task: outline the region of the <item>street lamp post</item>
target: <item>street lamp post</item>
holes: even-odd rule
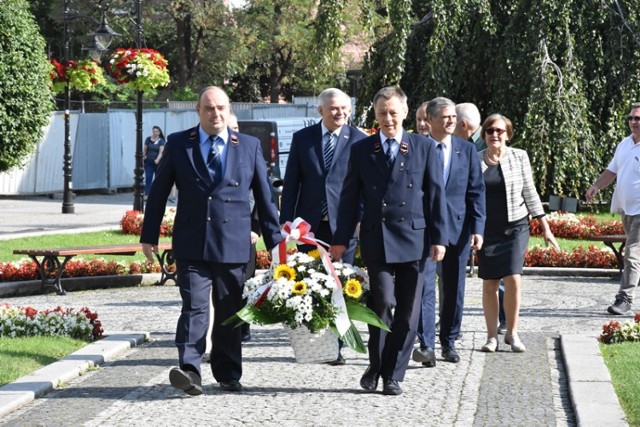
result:
[[[64,93],[64,125],[63,186],[63,195],[62,214],[75,213],[72,177],[72,161],[70,131],[70,117],[71,91],[70,84],[67,82]],[[91,55],[94,59],[103,51],[107,49],[113,38],[119,34],[113,31],[108,25],[106,21],[106,13],[101,4],[103,0],[97,2],[102,13],[100,26],[92,35],[94,38],[93,47],[88,49]],[[70,0],[64,0],[63,11],[63,16],[64,28],[63,53],[65,65],[67,65],[69,60],[70,28],[70,22],[71,18],[69,8]]]
[[[134,199],[133,210],[137,211],[144,212],[144,185],[143,178],[144,174],[143,159],[143,120],[142,116],[143,110],[143,92],[138,88],[136,103],[136,135],[135,158],[134,181]],[[135,43],[137,49],[141,49],[143,44],[143,38],[144,36],[142,22],[142,0],[135,0],[135,11],[136,15],[135,24]]]
[[[65,88],[64,103],[64,135],[63,176],[64,180],[62,212],[63,214],[75,212],[72,188],[72,163],[70,133],[70,86],[68,83]],[[65,0],[63,16],[64,20],[64,60],[67,64],[69,60],[69,45],[70,41],[69,30],[69,0]]]

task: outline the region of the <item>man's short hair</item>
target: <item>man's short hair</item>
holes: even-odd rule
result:
[[[345,101],[346,100],[352,101],[348,94],[341,90],[336,88],[329,88],[322,91],[318,96],[318,107],[324,107],[327,101],[334,98],[340,97],[344,97]]]
[[[640,108],[640,102],[634,102],[631,106],[631,110],[635,109]]]
[[[455,103],[449,99],[444,97],[436,97],[430,101],[427,105],[427,114],[431,116],[435,116],[439,115],[442,110],[447,107],[455,108]]]
[[[390,86],[380,89],[374,96],[373,101],[374,107],[378,100],[382,98],[382,99],[387,100],[391,99],[396,96],[401,102],[405,108],[408,108],[407,100],[407,96],[401,88],[397,86]]]
[[[458,122],[465,120],[471,127],[475,129],[481,125],[481,116],[479,111],[477,107],[472,103],[460,103],[455,106],[456,113]]]

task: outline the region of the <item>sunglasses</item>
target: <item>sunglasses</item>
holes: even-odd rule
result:
[[[506,130],[505,129],[493,128],[488,128],[484,131],[489,135],[494,135],[494,134],[499,136],[506,132]]]
[[[628,121],[636,122],[640,122],[640,116],[629,116],[628,119]]]

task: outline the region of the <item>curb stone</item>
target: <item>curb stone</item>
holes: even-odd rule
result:
[[[101,365],[106,362],[116,359],[120,354],[146,341],[150,337],[150,332],[116,332],[99,341],[91,343],[79,350],[50,365],[44,367],[36,371],[0,388],[0,418],[25,405],[76,377],[82,374],[92,367]]]
[[[596,336],[567,334],[569,335],[561,335],[562,355],[566,368],[570,394],[574,409],[578,426],[589,427],[598,427],[604,425],[611,426],[628,426],[625,416],[611,382],[611,377],[600,352]]]

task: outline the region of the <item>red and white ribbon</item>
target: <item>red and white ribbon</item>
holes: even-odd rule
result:
[[[347,332],[351,325],[347,312],[346,304],[344,299],[341,282],[333,267],[329,254],[323,246],[330,246],[327,243],[315,238],[309,223],[298,217],[292,222],[286,222],[282,229],[284,237],[280,244],[272,250],[272,266],[286,263],[287,249],[287,243],[293,241],[299,245],[304,244],[316,246],[320,254],[321,261],[326,271],[333,280],[335,285],[332,292],[332,303],[338,309],[335,321],[335,325],[340,336],[344,335]]]

